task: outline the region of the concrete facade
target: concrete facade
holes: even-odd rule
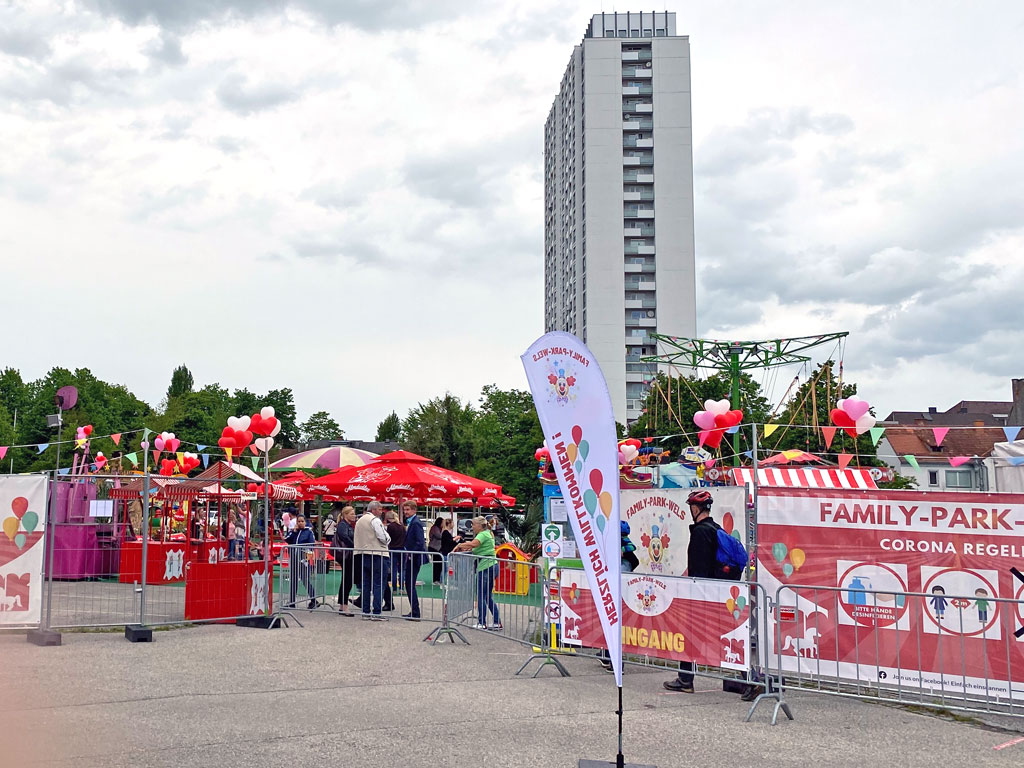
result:
[[[656,366],[639,360],[657,352],[651,331],[688,337],[696,334],[689,40],[676,34],[674,13],[607,13],[593,16],[582,43],[574,49],[545,125],[545,330],[564,330],[579,336],[591,349],[606,376],[618,422],[627,424],[638,418]]]

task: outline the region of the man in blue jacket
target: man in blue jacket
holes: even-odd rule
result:
[[[288,546],[289,565],[290,601],[288,607],[295,607],[298,582],[301,580],[305,587],[309,598],[308,609],[314,609],[316,605],[313,570],[313,564],[310,560],[316,544],[315,537],[311,529],[306,528],[304,516],[300,515],[296,517],[296,527],[285,537],[285,542]]]
[[[422,523],[417,514],[417,504],[412,501],[405,501],[402,505],[403,514],[407,525],[407,530],[404,546],[408,553],[403,556],[403,586],[410,601],[410,613],[403,615],[406,620],[420,620],[420,609],[416,587],[416,578],[420,568],[426,561],[426,544],[424,531]]]

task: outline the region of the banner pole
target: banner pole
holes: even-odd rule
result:
[[[618,687],[618,708],[617,712],[618,718],[618,751],[616,759],[616,768],[624,768],[625,764],[622,748],[623,736],[623,704],[622,700],[623,692],[623,688],[620,684]]]

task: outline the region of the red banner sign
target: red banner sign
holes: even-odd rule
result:
[[[831,589],[799,587],[781,591],[778,613],[783,669],[800,669],[809,673],[959,692],[1024,697],[1024,634],[1014,635],[1024,624],[1024,602],[1024,587],[1024,583],[1012,570],[1024,571],[1024,496],[1007,494],[800,490],[761,488],[758,499],[758,579],[772,593],[781,585],[817,585]],[[774,655],[774,627],[767,644]]]
[[[696,580],[647,574],[622,574],[622,652],[674,660],[694,661],[698,664],[746,670],[749,663],[749,589],[742,583]],[[563,644],[588,647],[606,647],[601,624],[583,572],[563,569],[561,573],[561,636]]]

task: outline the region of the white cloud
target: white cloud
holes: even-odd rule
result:
[[[329,409],[353,437],[371,437],[378,420],[446,390],[473,398],[485,382],[524,387],[518,355],[542,330],[542,125],[567,61],[594,8],[586,3],[324,2],[82,0],[0,7],[0,145],[18,150],[0,153],[0,265],[5,277],[4,318],[32,318],[4,337],[2,361],[36,377],[53,365],[85,366],[158,402],[174,366],[184,360],[200,381],[260,390],[293,386],[300,414]],[[985,14],[951,4],[864,11],[860,3],[724,6],[707,1],[676,9],[692,44],[700,330],[756,338],[850,329],[846,371],[883,410],[1006,395],[1022,335],[1016,310],[1024,216],[1024,55],[1016,42],[1023,13],[1015,2],[989,3]]]

